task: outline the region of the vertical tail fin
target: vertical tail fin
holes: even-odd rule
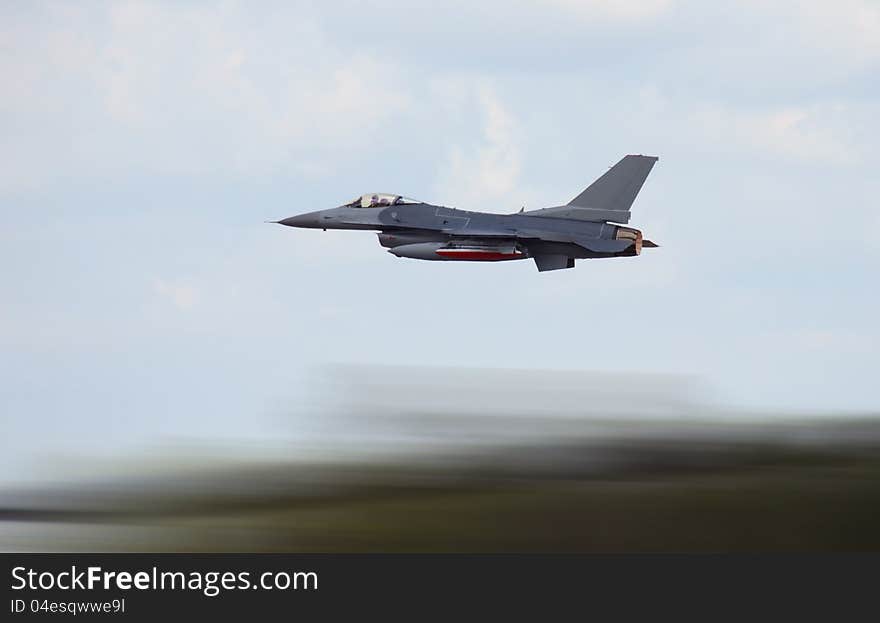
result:
[[[653,156],[627,155],[566,205],[576,207],[583,207],[598,210],[606,210],[618,212],[628,212],[637,195],[658,158]]]

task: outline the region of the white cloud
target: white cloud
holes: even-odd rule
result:
[[[177,282],[168,281],[157,277],[153,282],[153,289],[156,294],[162,298],[168,301],[179,310],[186,311],[191,309],[197,304],[199,297],[197,290],[192,286]]]
[[[781,43],[790,48],[818,51],[838,62],[861,64],[880,60],[880,5],[874,0],[838,0],[832,3],[825,0],[783,0],[771,3],[760,0],[745,0],[744,4],[747,10],[754,12],[759,20],[768,20],[777,26]]]
[[[441,75],[450,75],[440,55],[416,61],[394,46],[359,45],[331,30],[336,10],[291,5],[255,13],[236,1],[217,4],[169,4],[129,1],[89,8],[65,3],[11,14],[0,25],[7,53],[0,56],[5,97],[0,98],[0,130],[6,139],[0,147],[0,189],[37,188],[60,177],[92,180],[137,173],[156,174],[259,176],[282,174],[324,176],[335,169],[339,159],[365,157],[377,136],[398,130],[400,118],[430,118],[439,125],[431,130],[442,135],[450,107],[472,106],[475,100],[487,121],[481,146],[460,143],[449,155],[443,182],[461,181],[466,197],[521,200],[512,196],[529,127],[518,128],[512,113],[517,103],[503,101],[516,91],[475,86],[472,78],[456,78],[465,87],[425,98],[425,89]],[[571,29],[554,30],[564,20],[616,19],[615,29],[631,38],[634,20],[655,18],[675,10],[684,25],[704,19],[721,43],[695,36],[667,42],[682,70],[705,63],[711,76],[722,75],[734,82],[762,72],[809,86],[815,62],[823,62],[827,77],[880,59],[880,6],[867,1],[758,3],[747,0],[736,11],[742,22],[734,28],[718,23],[726,14],[694,3],[651,0],[640,2],[553,0],[550,5],[526,3],[507,13],[499,26],[518,33],[533,19],[553,22],[535,36],[572,37]],[[847,164],[859,160],[858,141],[847,133],[848,106],[792,100],[743,106],[720,98],[701,105],[691,89],[676,93],[670,108],[690,135],[692,122],[704,139],[787,158]],[[364,15],[369,19],[396,19],[395,28],[406,31],[402,5],[392,2]],[[504,8],[494,4],[466,13],[482,29]],[[580,70],[543,85],[555,96],[566,96],[565,86],[580,77]],[[597,82],[596,97],[618,96],[626,85]],[[759,35],[754,45],[740,39],[745,24]],[[436,16],[444,20],[466,7],[455,5]],[[348,22],[355,22],[359,9],[354,5],[346,7]],[[523,51],[545,42],[522,40]],[[653,45],[668,33],[652,32]],[[583,40],[583,55],[589,55],[589,40]],[[788,59],[777,68],[777,57]]]
[[[551,0],[547,2],[535,2],[545,9],[547,4],[558,7],[581,19],[607,18],[621,20],[635,20],[652,18],[669,10],[673,5],[673,0]]]
[[[438,191],[441,195],[455,200],[458,205],[475,207],[479,204],[494,204],[503,209],[514,211],[516,198],[513,194],[518,188],[523,159],[520,128],[512,113],[505,107],[496,91],[486,84],[472,85],[471,100],[465,105],[477,109],[482,118],[482,131],[479,143],[469,145],[455,144],[448,149],[447,160],[439,177]],[[452,99],[460,98],[453,90]]]
[[[756,336],[756,341],[760,343],[762,348],[767,349],[771,348],[784,352],[808,353],[812,355],[853,354],[870,354],[875,353],[878,345],[878,336],[864,333],[853,329],[842,327],[840,328],[823,328],[787,330]]]
[[[846,117],[846,109],[840,106],[796,106],[750,111],[722,105],[697,107],[691,114],[691,119],[706,139],[716,142],[722,151],[727,145],[752,150],[759,154],[780,157],[786,159],[837,164],[850,164],[856,162],[860,156],[858,149],[849,139],[849,131],[845,124],[837,123],[838,119]]]
[[[3,22],[0,31],[11,53],[0,56],[5,91],[0,108],[5,143],[0,147],[0,190],[36,187],[60,176],[94,179],[137,171],[141,173],[264,175],[281,170],[320,172],[322,157],[343,146],[345,155],[369,148],[371,136],[411,104],[395,63],[362,53],[346,53],[310,19],[304,9],[291,9],[281,18],[265,13],[255,17],[245,6],[234,3],[211,5],[158,4],[135,1],[106,5],[106,10],[93,11],[68,5],[52,5],[37,15],[19,15]],[[387,85],[395,85],[395,98],[380,97]]]

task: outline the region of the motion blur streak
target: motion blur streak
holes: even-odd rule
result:
[[[6,550],[313,551],[636,551],[859,550],[880,548],[880,419],[874,416],[742,414],[705,406],[705,391],[697,379],[630,374],[344,366],[323,371],[313,383],[317,396],[306,428],[271,446],[207,449],[196,444],[178,448],[177,458],[148,459],[133,467],[116,460],[105,478],[72,483],[60,481],[0,493],[0,547]]]

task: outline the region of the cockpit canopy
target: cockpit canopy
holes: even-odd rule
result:
[[[418,204],[423,202],[413,199],[404,197],[399,195],[383,193],[369,193],[361,196],[344,205],[344,207],[357,207],[362,208],[381,207],[406,204]]]

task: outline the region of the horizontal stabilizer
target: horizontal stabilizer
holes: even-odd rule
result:
[[[598,253],[618,253],[625,250],[634,244],[634,240],[628,239],[620,239],[614,240],[590,238],[576,238],[574,243],[590,251]]]
[[[570,219],[597,222],[613,222],[625,224],[629,222],[631,214],[630,211],[621,211],[598,209],[567,205],[542,209],[528,212],[529,216],[549,217],[553,218]]]

